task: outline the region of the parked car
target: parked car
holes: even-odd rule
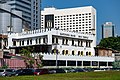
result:
[[[53,74],[56,73],[56,70],[51,68],[50,70],[49,68],[49,74]]]
[[[5,69],[0,69],[0,76],[6,76],[5,71]]]
[[[73,69],[76,71],[73,72],[87,72],[85,69],[81,68],[77,68]]]
[[[82,68],[88,72],[93,72],[95,70],[92,68]]]
[[[63,68],[66,73],[68,73],[73,72],[73,68]]]
[[[34,69],[30,69],[32,68],[28,69],[18,69],[16,72],[16,76],[25,75],[34,75]]]
[[[49,73],[51,72],[56,73],[66,73],[64,69],[60,68],[53,68],[55,69],[51,69],[50,68]]]
[[[16,70],[14,69],[6,69],[5,72],[6,75],[4,76],[15,76],[16,72]]]
[[[48,74],[49,72],[49,70],[47,69],[35,69],[34,74],[37,75]]]

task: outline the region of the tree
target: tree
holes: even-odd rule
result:
[[[34,57],[32,53],[34,51],[34,47],[32,50],[30,47],[25,47],[27,48],[22,48],[22,50],[20,50],[21,56],[23,58],[26,65],[26,68],[33,68],[35,64],[35,61],[38,68],[42,67],[42,61],[41,61],[43,56],[39,54],[37,59],[35,59],[35,55]]]
[[[110,38],[105,38],[101,40],[98,46],[101,47],[107,48],[111,48],[111,49],[120,51],[120,37],[108,37]]]
[[[25,48],[21,48],[23,49],[20,51],[22,58],[23,58],[26,65],[26,68],[33,68],[34,60],[34,59],[31,54],[31,48],[29,47]]]
[[[120,60],[118,61],[113,62],[112,66],[113,64],[113,68],[120,68]]]

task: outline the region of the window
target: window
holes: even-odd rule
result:
[[[86,41],[86,47],[88,47],[88,41]]]
[[[89,55],[91,55],[91,52],[89,52]]]
[[[52,38],[52,43],[54,43],[54,38]]]
[[[65,50],[63,50],[62,53],[63,56],[65,54]]]
[[[78,46],[80,46],[80,40],[78,40]]]
[[[46,43],[46,38],[43,38],[43,43]]]
[[[54,38],[53,36],[52,41],[52,43],[58,43],[58,38]]]
[[[21,40],[19,43],[20,47],[21,45]]]
[[[58,43],[58,38],[56,38],[56,43]]]
[[[27,45],[29,45],[29,40],[27,40]]]
[[[78,51],[78,55],[80,55],[80,51]]]
[[[41,38],[39,38],[39,45],[41,42]]]
[[[68,50],[66,50],[66,56],[68,54]]]
[[[62,41],[62,44],[64,44],[65,40],[64,38]]]
[[[91,47],[91,42],[89,42],[89,47]]]
[[[16,46],[16,41],[13,41],[13,46]]]
[[[30,39],[30,44],[32,44],[32,39]]]
[[[72,55],[75,55],[74,52],[75,51],[72,51]]]
[[[83,55],[83,51],[81,51],[81,55]]]
[[[83,46],[83,41],[82,40],[78,40],[78,46]]]
[[[90,41],[86,41],[86,47],[91,47],[91,42]]]
[[[22,42],[22,45],[24,45],[24,39]]]
[[[72,40],[72,45],[74,45],[74,40]]]
[[[68,39],[66,39],[66,44],[68,44]]]
[[[67,45],[68,45],[68,39],[63,39],[62,44]]]
[[[89,55],[87,51],[86,54],[87,57]]]
[[[36,45],[38,43],[38,39],[36,37],[35,43],[36,41]]]

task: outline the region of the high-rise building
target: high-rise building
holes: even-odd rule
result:
[[[50,8],[44,8],[43,12],[42,10],[41,13],[41,27],[44,28],[58,28],[64,30],[72,31],[77,32],[81,32],[87,34],[93,34],[93,30],[95,35],[96,33],[96,10],[91,6],[87,6],[85,7],[70,8],[66,9],[57,9],[52,7]]]
[[[114,29],[115,25],[111,22],[107,22],[103,24],[102,27],[102,38],[114,37]]]
[[[22,16],[28,23],[30,28],[33,29],[39,29],[40,27],[40,0],[6,0],[6,4],[12,5],[11,6],[12,10],[15,10],[22,11]],[[3,2],[5,2],[4,0]]]
[[[22,31],[22,12],[20,11],[15,10],[11,10],[11,6],[9,5],[4,4],[0,4],[0,33],[10,33],[12,32],[16,33],[17,31],[17,33]]]
[[[94,36],[96,36],[96,9],[91,6],[87,6],[83,7],[70,8],[64,9],[57,9],[53,7],[48,8],[44,8],[43,12],[42,10],[41,13],[41,28],[55,28],[63,30],[76,32],[84,34],[94,34]],[[95,41],[96,43],[96,39],[94,39]],[[95,38],[97,37],[93,37]],[[96,44],[95,42],[94,44]]]

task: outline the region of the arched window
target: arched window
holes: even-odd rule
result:
[[[87,51],[86,54],[87,57],[89,55]]]
[[[89,55],[91,55],[91,52],[89,52]]]
[[[81,55],[83,55],[83,51],[81,51]]]
[[[72,51],[72,55],[74,55],[74,51]]]
[[[62,53],[63,56],[65,54],[65,50],[63,50]]]
[[[80,51],[78,51],[78,55],[80,55]]]
[[[68,50],[66,50],[66,56],[68,54]]]
[[[54,52],[54,48],[52,51],[52,55]]]

